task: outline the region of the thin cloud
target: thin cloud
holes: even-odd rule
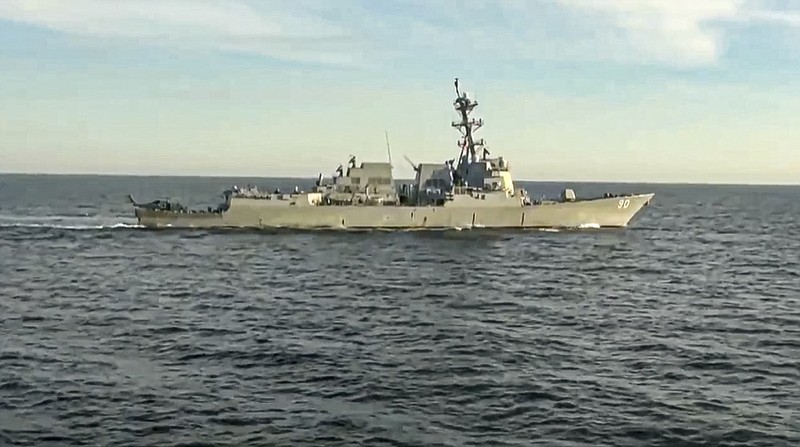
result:
[[[724,30],[719,22],[733,19],[741,13],[744,1],[739,0],[557,0],[562,4],[588,15],[593,14],[599,15],[607,20],[606,26],[612,31],[621,31],[625,39],[622,45],[644,59],[650,59],[664,63],[670,62],[683,65],[706,65],[715,63],[722,54]]]
[[[541,60],[616,61],[628,63],[652,63],[670,66],[699,66],[715,64],[724,55],[726,22],[747,20],[786,25],[800,25],[800,14],[754,9],[754,3],[743,0],[470,0],[408,1],[395,3],[342,0],[334,3],[304,0],[267,0],[258,2],[246,0],[1,0],[0,18],[82,36],[127,39],[153,45],[256,54],[284,60],[353,65],[396,63],[400,61],[429,59],[444,63],[466,57],[489,63],[498,61]],[[470,50],[469,56],[462,53],[464,46]]]
[[[186,48],[213,49],[260,54],[281,59],[335,63],[353,62],[346,46],[351,37],[346,29],[329,22],[282,7],[280,1],[269,4],[268,10],[258,9],[249,3],[240,1],[168,0],[118,0],[114,1],[96,0],[3,0],[0,4],[0,19],[42,27],[53,30],[81,36],[132,39],[146,43]]]
[[[760,11],[753,11],[747,14],[746,19],[750,21],[759,22],[768,22],[795,27],[800,27],[800,12],[768,10],[762,10]]]

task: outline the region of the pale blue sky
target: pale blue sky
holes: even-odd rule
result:
[[[295,176],[328,175],[352,153],[363,159],[385,160],[384,128],[389,131],[397,177],[410,177],[412,172],[401,159],[404,153],[416,161],[438,162],[456,156],[458,134],[451,126],[454,76],[481,104],[476,113],[487,122],[480,132],[495,155],[506,155],[517,178],[537,180],[585,180],[766,183],[800,183],[800,2],[757,0],[284,0],[0,0],[0,172],[100,173]]]

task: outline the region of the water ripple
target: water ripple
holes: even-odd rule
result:
[[[81,184],[62,179],[55,195],[38,195],[23,181],[0,215],[0,420],[0,445],[154,445],[162,446],[243,445],[638,446],[800,446],[800,280],[800,233],[795,223],[800,211],[800,189],[658,186],[656,202],[625,231],[547,232],[462,231],[458,232],[152,232],[133,227],[119,198],[129,191],[132,183],[104,185],[105,203],[91,204]],[[170,179],[177,189],[208,188],[192,180]]]

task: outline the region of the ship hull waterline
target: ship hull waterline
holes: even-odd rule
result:
[[[638,194],[613,197],[515,207],[380,206],[269,206],[268,201],[244,198],[234,198],[227,211],[220,213],[181,213],[168,211],[136,209],[138,224],[146,228],[249,229],[296,229],[301,230],[324,229],[368,229],[429,230],[477,228],[519,229],[534,228],[624,228],[643,207],[650,203],[655,194]]]

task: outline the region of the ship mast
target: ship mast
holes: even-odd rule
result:
[[[478,102],[469,98],[466,92],[460,92],[459,87],[458,78],[456,78],[454,83],[457,97],[454,103],[455,110],[459,112],[461,116],[461,121],[453,122],[452,126],[458,128],[462,135],[457,144],[461,149],[461,151],[456,169],[460,174],[461,179],[466,177],[466,172],[470,163],[478,161],[476,153],[476,148],[484,148],[484,140],[482,139],[475,141],[473,135],[483,124],[483,119],[474,120],[474,118],[470,119],[469,115],[478,104]]]

